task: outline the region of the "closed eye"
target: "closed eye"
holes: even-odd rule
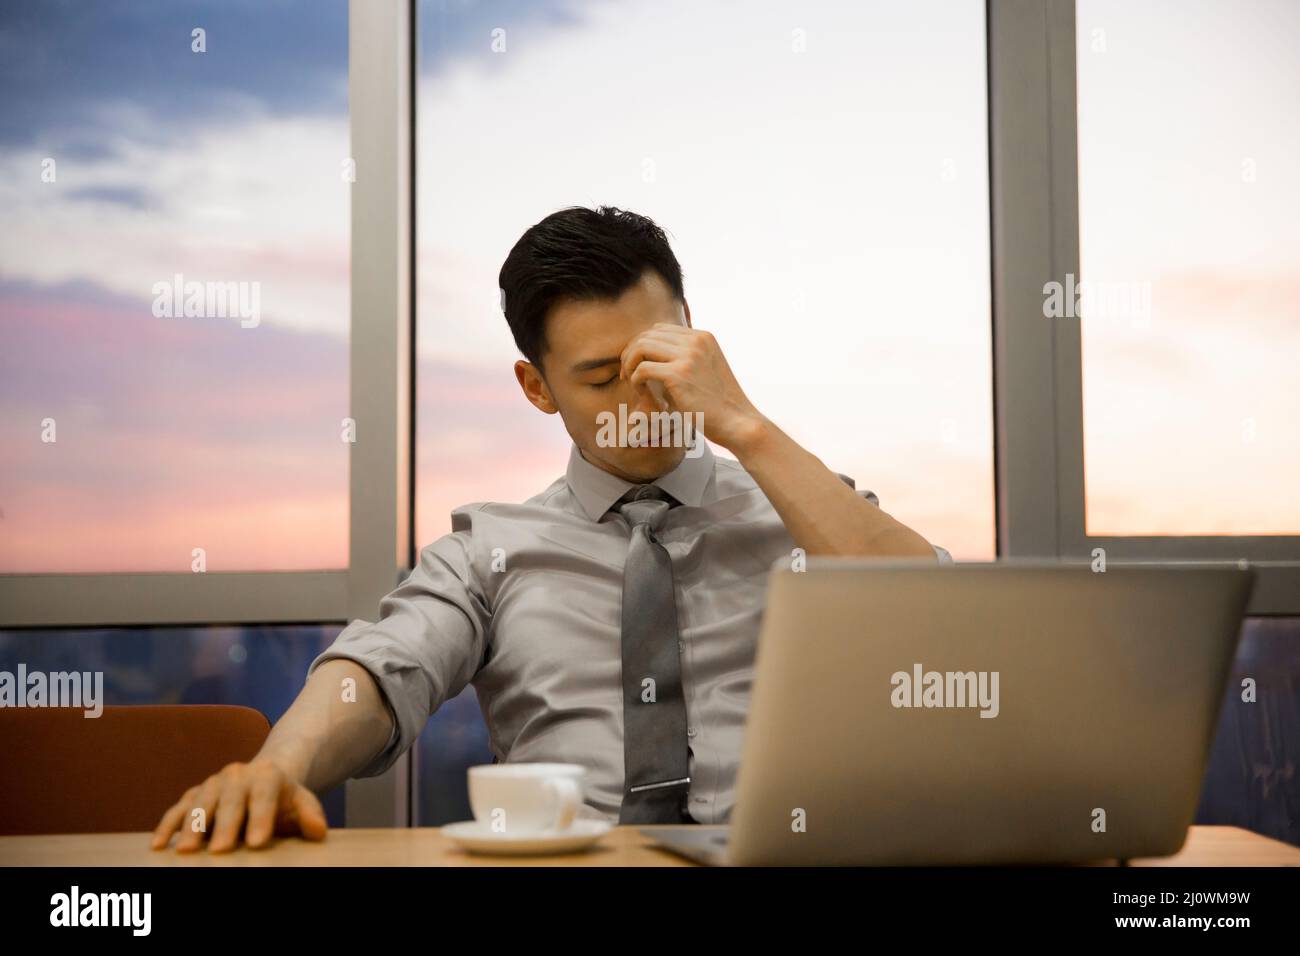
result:
[[[603,382],[595,383],[591,383],[591,387],[599,389],[607,388],[613,385],[619,379],[619,375],[615,374],[609,379]]]

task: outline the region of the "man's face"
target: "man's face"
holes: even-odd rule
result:
[[[628,417],[638,410],[647,416],[661,410],[648,390],[619,378],[621,352],[635,336],[661,321],[689,325],[689,306],[678,305],[659,273],[649,268],[638,283],[614,301],[562,302],[551,309],[546,326],[547,353],[541,358],[543,377],[535,366],[522,360],[515,364],[516,375],[528,399],[545,413],[559,413],[569,434],[588,461],[627,481],[648,482],[676,468],[688,449],[673,445],[637,447],[601,447],[597,442],[601,412],[607,412],[618,422],[620,404],[625,404]]]

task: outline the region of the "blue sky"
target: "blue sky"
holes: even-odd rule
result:
[[[4,0],[0,14],[0,144],[24,145],[43,140],[94,152],[103,149],[106,131],[96,107],[105,101],[125,100],[161,118],[154,131],[158,137],[181,137],[193,126],[250,101],[275,115],[331,114],[347,109],[347,0],[135,0],[129,3],[68,0]],[[201,55],[191,52],[191,29],[206,29],[207,52]]]

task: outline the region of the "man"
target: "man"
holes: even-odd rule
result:
[[[678,263],[661,229],[647,218],[617,209],[572,207],[550,215],[522,235],[499,272],[505,315],[522,355],[514,369],[523,394],[540,412],[559,415],[574,444],[565,476],[524,504],[479,503],[454,510],[452,532],[427,546],[409,577],[381,602],[378,622],[353,621],[311,665],[305,688],[250,764],[233,764],[183,795],[154,831],[155,848],[180,828],[179,850],[199,849],[207,833],[185,824],[202,809],[213,852],[234,847],[245,825],[248,845],[263,846],[274,831],[320,839],[327,827],[316,795],[352,776],[379,775],[415,742],[432,711],[473,683],[498,761],[580,763],[588,769],[582,815],[624,822],[724,822],[730,817],[767,574],[774,562],[810,555],[952,558],[879,508],[876,496],[832,471],[759,412],[741,389],[713,335],[693,327]],[[717,457],[690,427],[694,422],[735,460]]]

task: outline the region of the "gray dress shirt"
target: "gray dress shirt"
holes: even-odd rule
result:
[[[627,522],[610,508],[632,485],[588,463],[574,446],[565,476],[523,504],[474,503],[452,511],[453,531],[422,549],[417,568],[381,602],[378,622],[353,621],[310,666],[309,674],[326,659],[350,658],[374,675],[395,721],[389,743],[357,776],[380,775],[415,742],[432,712],[473,683],[489,731],[491,749],[501,762],[569,762],[587,767],[585,804],[579,816],[617,821],[624,787],[623,702],[620,617],[624,564],[631,534]],[[731,813],[768,572],[777,558],[792,557],[796,544],[759,486],[738,462],[715,456],[705,442],[703,452],[655,481],[681,503],[667,513],[657,534],[673,562],[690,754],[689,813],[699,823],[724,823]],[[945,549],[933,546],[941,563],[953,561]],[[878,506],[871,490],[857,492]]]

